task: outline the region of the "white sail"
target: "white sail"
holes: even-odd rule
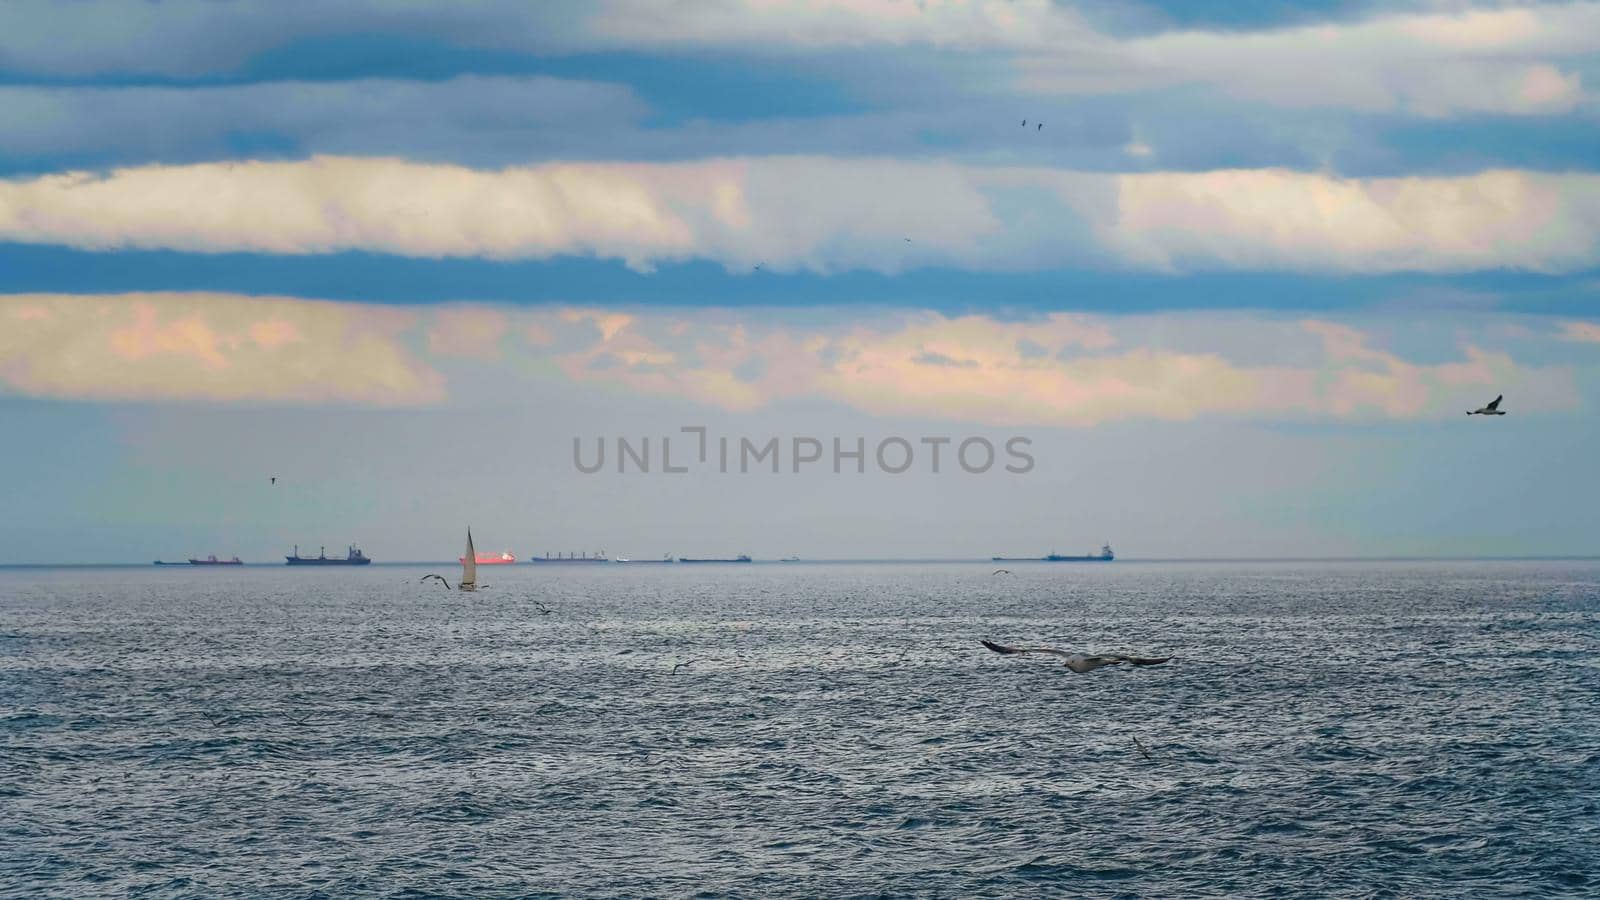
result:
[[[463,572],[459,586],[460,590],[475,590],[476,572],[476,563],[475,552],[469,526],[467,533],[466,551],[462,560]]]

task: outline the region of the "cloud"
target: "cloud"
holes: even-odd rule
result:
[[[1544,382],[1542,394],[1575,400],[1559,381],[1549,380],[1549,373],[1521,373],[1509,354],[1490,352],[1469,344],[1463,348],[1465,360],[1429,365],[1412,364],[1393,354],[1368,347],[1369,336],[1350,326],[1314,320],[1303,323],[1305,328],[1323,339],[1327,358],[1338,365],[1322,387],[1327,409],[1337,416],[1351,415],[1363,409],[1375,409],[1390,417],[1410,417],[1424,414],[1444,395],[1452,395],[1455,388],[1478,387],[1488,390],[1507,383]]]
[[[646,0],[609,0],[587,23],[588,30],[600,39],[636,46],[681,44],[703,46],[775,46],[821,50],[849,48],[916,45],[970,51],[1043,49],[1097,37],[1079,16],[1068,7],[1043,0],[724,0],[714,3],[670,4]]]
[[[1510,321],[1494,316],[1474,338],[1453,327],[1420,326],[1422,336],[1440,348],[1431,362],[1418,362],[1380,346],[1371,333],[1350,322],[1207,314],[1106,317],[1058,313],[1026,320],[862,310],[746,311],[707,309],[668,312],[612,307],[513,308],[472,305],[405,307],[203,293],[118,295],[0,294],[0,386],[30,396],[109,401],[201,401],[250,404],[404,406],[446,403],[445,381],[431,363],[450,359],[455,377],[484,379],[503,387],[508,379],[537,378],[653,397],[673,397],[722,411],[755,411],[792,401],[828,401],[875,416],[931,418],[990,425],[1092,426],[1114,421],[1216,418],[1300,421],[1439,418],[1452,415],[1487,391],[1515,395],[1521,412],[1569,409],[1578,404],[1574,370],[1558,366],[1529,367],[1498,347]],[[1277,352],[1263,359],[1253,349],[1270,342]],[[1567,335],[1588,340],[1587,330],[1569,326]]]
[[[1379,15],[1364,21],[1245,32],[1179,31],[1111,43],[1091,65],[1069,53],[1024,54],[1019,62],[1023,86],[1037,91],[1081,94],[1139,90],[1181,84],[1207,84],[1246,99],[1281,105],[1442,117],[1466,114],[1546,115],[1570,113],[1586,101],[1579,70],[1600,47],[1600,4],[1579,3],[1418,14]]]
[[[686,4],[656,0],[606,0],[599,2],[488,0],[449,4],[392,3],[385,0],[327,0],[314,4],[286,4],[272,0],[167,0],[130,6],[121,0],[9,0],[0,6],[0,61],[13,70],[62,76],[114,72],[190,76],[235,70],[262,53],[300,41],[349,35],[440,40],[474,48],[541,53],[678,44],[799,46],[820,49],[884,44],[918,44],[965,49],[1050,46],[1082,30],[1074,13],[1041,0],[957,2],[894,0],[744,0]]]
[[[682,163],[559,163],[491,170],[378,158],[318,157],[303,161],[151,166],[0,180],[0,241],[61,244],[87,250],[162,249],[207,253],[318,254],[354,250],[410,256],[535,260],[574,254],[619,260],[641,271],[666,262],[712,260],[734,270],[835,272],[860,268],[888,273],[929,265],[1004,272],[1079,265],[1105,265],[1168,271],[1254,269],[1331,272],[1459,272],[1509,268],[1543,272],[1577,271],[1600,263],[1600,176],[1498,170],[1462,177],[1362,179],[1267,169],[1110,175],[1024,167],[966,166],[943,162],[809,157],[728,158]]]
[[[480,306],[452,306],[440,309],[432,316],[432,324],[427,334],[428,351],[435,356],[493,359],[501,357],[501,341],[510,328],[506,313],[496,308]]]
[[[1159,268],[1285,269],[1354,272],[1412,271],[1453,272],[1498,268],[1551,272],[1579,270],[1593,266],[1600,251],[1600,176],[1541,175],[1515,171],[1489,171],[1465,177],[1348,179],[1279,170],[1241,170],[1200,173],[1147,173],[1119,176],[1117,220],[1103,227],[1102,235],[1123,259]]]
[[[1582,3],[1376,15],[1363,20],[1257,30],[1182,30],[1135,38],[1119,38],[1093,29],[1071,8],[1044,0],[949,2],[898,0],[842,0],[815,2],[761,0],[673,6],[647,1],[610,3],[588,23],[597,35],[633,45],[684,45],[821,51],[847,48],[919,46],[948,50],[1010,54],[1017,66],[1020,86],[1035,92],[1081,94],[1120,93],[1189,84],[1209,85],[1239,97],[1273,104],[1440,117],[1468,114],[1548,115],[1570,113],[1587,100],[1577,66],[1588,67],[1600,46],[1600,4]]]
[[[1437,117],[1476,114],[1544,115],[1568,113],[1591,104],[1581,81],[1600,48],[1600,5],[1589,1],[1378,13],[1358,20],[1250,30],[1180,30],[1126,38],[1097,29],[1069,4],[1038,0],[720,0],[698,3],[634,0],[528,3],[494,0],[442,5],[386,3],[381,0],[327,0],[313,5],[251,0],[168,0],[130,5],[119,0],[11,0],[0,6],[0,61],[11,71],[67,78],[112,73],[190,77],[238,71],[260,55],[302,42],[350,37],[438,42],[459,47],[541,55],[594,51],[704,48],[789,57],[905,48],[1010,60],[1024,90],[1105,95],[1189,84],[1208,85],[1238,97],[1275,104]]]
[[[1581,321],[1569,321],[1562,324],[1562,336],[1564,340],[1589,343],[1600,343],[1600,324]]]
[[[396,406],[438,403],[445,399],[443,379],[406,349],[399,337],[416,319],[412,314],[393,309],[294,299],[215,294],[134,293],[118,295],[0,294],[0,387],[26,395],[89,400],[256,402],[298,405],[331,403]]]
[[[287,154],[305,148],[324,153],[405,152],[414,157],[501,161],[578,152],[635,131],[648,109],[626,86],[542,77],[460,77],[437,81],[358,79],[329,82],[283,81],[233,85],[173,86],[56,86],[0,85],[0,155],[26,160],[63,153],[77,159],[190,161],[232,156],[239,141],[249,139]]]
[[[313,4],[284,3],[273,0],[165,0],[130,4],[119,0],[77,0],[65,4],[47,0],[9,0],[0,6],[0,60],[10,70],[61,76],[80,76],[101,73],[155,74],[184,77],[236,70],[259,54],[299,41],[353,35],[445,40],[472,47],[539,52],[580,43],[581,4],[556,0],[531,5],[513,0],[480,0],[452,4],[394,3],[387,0],[326,0]]]
[[[745,412],[796,398],[824,397],[873,415],[925,417],[994,425],[1094,425],[1114,421],[1148,419],[1183,421],[1220,416],[1279,420],[1440,418],[1454,414],[1461,402],[1491,388],[1518,392],[1524,411],[1566,409],[1579,403],[1570,369],[1520,366],[1506,353],[1462,343],[1455,359],[1424,365],[1372,346],[1371,336],[1352,325],[1316,320],[1292,322],[1230,318],[1223,329],[1164,317],[1112,320],[1059,314],[1028,322],[1003,322],[984,316],[907,315],[830,328],[772,325],[713,312],[693,321],[640,314],[611,336],[548,349],[569,379],[642,393],[683,398],[728,411]],[[1259,340],[1283,340],[1291,337],[1284,362],[1251,365],[1230,360],[1233,350]],[[1195,350],[1165,348],[1155,336],[1174,329],[1226,335],[1232,345]]]

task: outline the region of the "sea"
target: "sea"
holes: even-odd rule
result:
[[[24,897],[1600,897],[1600,562],[1583,561],[1117,562],[1106,564],[943,563],[482,566],[483,590],[467,595],[418,579],[435,570],[453,581],[459,567],[13,568],[0,570],[0,895]],[[1173,658],[1164,665],[1073,673],[1051,656],[999,656],[981,640]]]

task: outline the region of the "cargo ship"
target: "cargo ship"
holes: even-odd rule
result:
[[[220,560],[213,554],[204,559],[189,558],[188,564],[193,565],[242,565],[242,561],[236,556],[227,560]]]
[[[565,555],[558,553],[553,555],[546,553],[544,557],[531,557],[527,561],[531,563],[563,564],[580,563],[607,563],[612,561],[606,556],[604,550],[595,555],[572,553]]]
[[[294,549],[294,554],[286,557],[287,564],[292,566],[297,565],[367,565],[372,561],[355,546],[350,544],[346,558],[330,558],[325,555],[325,548],[319,548],[319,557],[300,557],[297,544]]]
[[[995,556],[990,559],[996,562],[1030,562],[1034,561],[1055,562],[1107,562],[1115,560],[1115,555],[1109,543],[1103,545],[1099,553],[1079,556],[1060,555],[1053,552],[1041,558],[1016,558]]]
[[[625,564],[656,564],[671,563],[677,561],[669,554],[660,559],[648,559],[638,560],[622,557],[616,558],[614,562]]]
[[[474,553],[476,565],[512,564],[518,561],[516,557],[508,552],[502,552],[498,554],[492,553]],[[458,562],[465,564],[466,559],[464,555],[463,557],[458,558]]]
[[[742,554],[735,558],[692,558],[680,557],[678,561],[682,563],[750,563],[753,559],[748,555]]]

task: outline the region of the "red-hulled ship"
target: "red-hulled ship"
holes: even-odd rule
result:
[[[518,559],[508,552],[502,552],[498,554],[492,553],[474,553],[476,565],[514,564]],[[465,563],[465,556],[458,558],[458,562]]]

